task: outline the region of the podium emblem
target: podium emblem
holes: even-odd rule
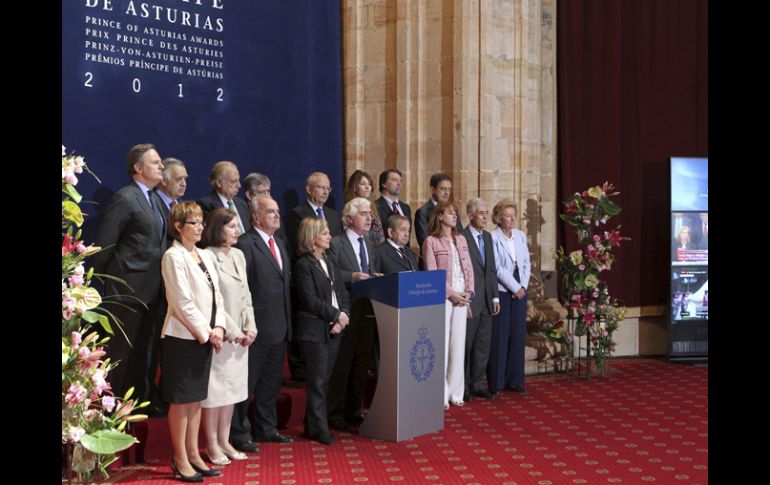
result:
[[[411,373],[418,382],[426,381],[432,374],[435,364],[436,357],[435,348],[432,341],[426,337],[428,332],[427,327],[419,327],[418,332],[419,338],[415,341],[410,353],[410,367]]]

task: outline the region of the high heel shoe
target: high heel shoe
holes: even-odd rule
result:
[[[173,473],[173,478],[178,479],[184,482],[191,482],[196,483],[205,481],[201,473],[196,473],[193,475],[187,476],[182,474],[178,469],[174,459],[172,457],[170,466]],[[195,468],[194,464],[192,468]]]
[[[227,453],[223,450],[222,450],[225,455],[219,458],[215,459],[210,456],[212,455],[207,452],[206,455],[206,459],[213,464],[216,465],[222,466],[227,465],[231,463],[230,459],[228,459]]]
[[[245,460],[249,458],[246,454],[236,450],[235,453],[229,453],[226,449],[222,448],[222,452],[224,453],[225,457],[225,459],[228,459],[226,464],[232,463],[231,462],[230,460]]]
[[[462,407],[464,406],[464,402],[460,400],[450,400],[450,404],[457,407]]]
[[[222,472],[218,470],[214,469],[207,469],[205,470],[198,466],[194,463],[190,462],[191,466],[203,477],[210,477],[221,476]]]

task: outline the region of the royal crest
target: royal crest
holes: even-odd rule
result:
[[[426,327],[422,327],[418,329],[419,339],[416,340],[410,352],[410,369],[413,376],[418,382],[426,381],[431,375],[433,371],[436,359],[435,348],[431,340],[427,338],[428,331]]]

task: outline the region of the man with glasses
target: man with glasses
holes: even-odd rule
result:
[[[129,150],[126,160],[126,169],[133,182],[114,193],[102,215],[102,221],[94,243],[103,248],[94,258],[94,271],[122,279],[128,286],[108,278],[105,285],[105,300],[110,310],[121,323],[127,340],[117,328],[107,347],[108,357],[120,363],[108,376],[115,396],[122,396],[131,386],[135,387],[134,395],[140,401],[150,400],[152,405],[142,411],[151,415],[163,415],[165,410],[154,382],[157,350],[163,321],[162,306],[165,302],[161,281],[161,258],[167,247],[166,222],[159,207],[164,204],[153,189],[162,181],[164,168],[161,158],[152,144],[139,144]],[[112,306],[107,302],[120,303]]]
[[[293,254],[298,247],[297,235],[300,222],[305,218],[310,217],[326,219],[330,232],[333,237],[343,233],[342,223],[338,211],[324,205],[327,201],[331,192],[330,182],[328,176],[321,172],[314,172],[309,175],[306,181],[306,188],[307,200],[290,211],[287,223],[287,231],[288,243]]]
[[[214,164],[209,175],[209,183],[213,189],[211,193],[197,200],[203,211],[204,218],[213,210],[220,207],[224,207],[238,214],[239,228],[242,234],[250,227],[249,216],[249,209],[247,203],[236,196],[241,188],[239,171],[236,165],[230,161],[221,161]]]

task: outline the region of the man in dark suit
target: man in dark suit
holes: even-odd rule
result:
[[[324,206],[331,192],[330,182],[328,176],[321,172],[314,172],[307,177],[305,190],[307,195],[307,200],[303,203],[295,207],[290,211],[287,223],[286,234],[291,252],[294,254],[298,246],[297,241],[297,233],[301,220],[307,217],[313,217],[325,219],[329,228],[332,237],[342,234],[343,230],[342,223],[338,212],[332,208]]]
[[[363,402],[371,359],[376,321],[370,300],[356,296],[351,290],[353,282],[380,275],[379,265],[373,244],[368,235],[371,225],[371,205],[368,200],[361,198],[354,198],[345,205],[343,215],[346,225],[346,231],[332,239],[329,256],[338,267],[350,297],[351,307],[350,324],[343,334],[339,352],[331,378],[328,396],[329,403],[328,407],[330,424],[339,429],[346,429],[349,424],[360,424],[363,420]]]
[[[222,207],[227,208],[237,213],[239,217],[239,228],[242,234],[246,232],[250,227],[249,217],[249,208],[246,202],[236,196],[241,188],[239,171],[237,167],[233,162],[227,161],[221,161],[214,164],[209,175],[209,183],[214,190],[209,194],[197,200],[197,202],[202,208],[205,219],[209,212],[217,208]]]
[[[330,182],[328,176],[321,172],[314,172],[308,176],[305,187],[307,198],[305,202],[293,208],[290,212],[287,219],[285,238],[290,254],[294,260],[298,246],[297,235],[299,226],[303,218],[312,217],[325,219],[332,237],[343,233],[342,223],[338,212],[332,208],[325,206],[331,191]],[[289,345],[288,358],[291,375],[294,380],[305,381],[304,366],[301,357],[301,351],[298,343],[292,341]]]
[[[382,274],[388,274],[396,272],[417,270],[417,262],[414,254],[408,247],[411,225],[410,221],[407,217],[400,215],[391,215],[387,220],[386,230],[387,234],[387,241],[379,246],[375,249]]]
[[[472,318],[468,320],[466,333],[465,356],[465,392],[464,401],[470,401],[472,396],[487,398],[494,396],[484,388],[484,379],[490,354],[492,323],[492,315],[498,314],[500,310],[499,295],[492,238],[490,233],[485,230],[489,217],[489,208],[485,201],[479,198],[474,198],[468,201],[466,208],[471,223],[462,231],[468,243],[474,274],[474,297],[471,302]]]
[[[109,377],[115,396],[121,396],[132,386],[139,401],[150,400],[152,404],[146,411],[150,414],[163,414],[163,407],[154,384],[155,369],[153,356],[157,353],[163,319],[161,305],[165,298],[161,291],[161,258],[167,247],[166,224],[160,209],[162,202],[153,190],[163,178],[163,164],[154,146],[150,144],[139,144],[130,149],[126,159],[126,168],[133,181],[113,195],[102,217],[102,222],[96,237],[95,244],[105,249],[94,256],[94,269],[96,273],[104,273],[124,280],[129,287],[111,280],[106,281],[105,296],[126,306],[117,306],[109,308],[120,321],[132,347],[118,330],[107,345],[108,356],[114,361],[121,361],[110,373]]]
[[[258,329],[255,342],[249,347],[248,372],[248,396],[255,395],[255,440],[265,442],[291,443],[292,439],[278,433],[276,404],[281,384],[281,374],[287,342],[291,339],[291,312],[290,308],[291,260],[281,240],[273,237],[280,225],[280,216],[277,202],[268,197],[258,197],[250,201],[251,217],[251,229],[239,238],[237,247],[243,251],[246,261],[248,282]],[[246,452],[257,451],[257,447],[251,440],[252,431],[248,417],[249,398],[235,406],[231,427],[230,437],[235,449]]]
[[[402,187],[402,173],[396,168],[392,169],[387,169],[380,174],[379,179],[379,188],[381,195],[375,202],[379,217],[384,228],[387,224],[388,218],[392,215],[396,214],[404,216],[409,220],[411,226],[411,209],[409,205],[398,200]]]
[[[416,234],[417,243],[421,251],[423,242],[429,236],[427,225],[431,214],[434,208],[439,201],[448,201],[452,199],[452,180],[448,175],[441,173],[431,175],[430,184],[431,197],[428,202],[419,208],[416,212],[414,226]],[[458,214],[456,228],[458,233],[462,231],[461,219]]]
[[[162,162],[164,167],[162,179],[155,189],[155,191],[163,203],[160,208],[165,220],[168,221],[169,212],[177,203],[181,202],[186,190],[186,186],[188,175],[183,161],[170,157],[166,157]],[[168,246],[171,246],[173,239],[167,229],[168,239]]]

